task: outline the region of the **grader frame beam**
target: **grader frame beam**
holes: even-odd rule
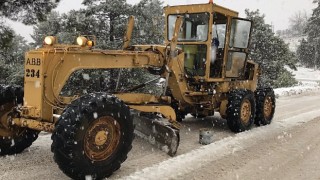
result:
[[[14,118],[15,125],[43,131],[52,131],[54,122],[53,113],[53,108],[64,108],[74,98],[64,98],[59,96],[60,93],[67,80],[73,72],[80,69],[129,68],[137,68],[158,67],[167,66],[170,70],[170,61],[176,60],[177,56],[172,48],[168,52],[166,47],[160,46],[150,46],[146,49],[160,49],[161,54],[170,53],[170,58],[166,59],[160,54],[149,51],[135,51],[115,50],[111,51],[93,50],[87,47],[82,47],[63,45],[54,45],[52,46],[46,46],[37,50],[31,51],[26,54],[25,69],[26,69],[25,82],[25,94],[29,94],[25,98],[25,106],[22,107],[22,119]],[[158,103],[161,101],[166,101],[170,102],[170,98],[165,96],[161,97],[157,97],[146,94],[138,94],[133,98],[125,93],[117,93],[115,94],[127,104],[134,104],[129,107],[138,110],[148,112],[155,112],[163,114],[171,123],[176,121],[175,113],[170,105],[148,105],[148,103]],[[130,17],[127,31],[124,42],[123,49],[128,48],[133,28],[134,21],[133,17]],[[178,32],[181,25],[182,20],[178,19],[176,23],[175,38],[177,39]],[[171,46],[176,47],[176,42],[172,42]],[[163,76],[169,76],[169,72],[165,72]],[[34,97],[34,95],[42,97],[40,99]]]
[[[15,125],[21,127],[27,127],[27,128],[39,131],[49,132],[53,132],[55,125],[52,123],[38,121],[33,119],[19,118],[13,118],[12,123],[12,125]]]
[[[179,123],[176,123],[176,116],[174,111],[170,106],[160,105],[129,105],[130,108],[140,111],[145,112],[155,112],[163,114],[176,129],[179,129],[180,127]],[[52,132],[54,132],[53,131],[55,127],[54,123],[48,122],[44,122],[32,119],[24,118],[12,118],[11,124],[17,126],[21,127],[25,127],[39,131]]]

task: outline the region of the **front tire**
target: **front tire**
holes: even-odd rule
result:
[[[227,112],[227,124],[231,131],[236,132],[240,132],[248,130],[251,128],[254,122],[255,114],[255,100],[253,92],[252,92],[248,90],[237,90],[230,92],[228,97]]]
[[[109,176],[115,171],[120,168],[121,163],[125,161],[128,153],[132,149],[133,133],[133,121],[128,107],[115,96],[104,93],[96,93],[83,96],[75,101],[65,109],[58,122],[52,136],[52,151],[54,154],[54,160],[65,174],[74,179],[84,179],[89,176],[94,179],[101,179]]]
[[[264,89],[257,89],[255,93],[256,101],[256,111],[255,124],[259,126],[263,125],[267,125],[270,124],[273,118],[275,111],[275,102],[276,104],[275,96],[274,92],[272,88],[266,88]]]

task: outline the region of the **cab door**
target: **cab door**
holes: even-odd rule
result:
[[[248,48],[251,35],[252,26],[252,22],[250,20],[246,19],[236,18],[232,18],[231,21],[231,28],[229,40],[229,48],[226,61],[225,72],[225,77],[228,78],[240,78],[244,75],[245,69],[245,65],[247,60],[248,54]]]

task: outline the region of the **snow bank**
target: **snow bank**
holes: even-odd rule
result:
[[[299,85],[294,87],[283,88],[279,88],[275,89],[275,93],[276,97],[283,96],[289,96],[296,95],[304,93],[320,91],[320,70],[316,70],[308,68],[302,67],[297,67],[297,71],[292,70],[288,67],[286,67],[286,69],[293,73],[295,77],[296,80],[299,81]]]
[[[287,68],[288,70],[294,74],[296,79],[299,81],[320,81],[320,71],[318,70],[311,69],[309,68],[301,67],[297,67],[297,71],[292,70]]]
[[[320,86],[317,85],[319,84],[314,84],[312,83],[308,85],[306,84],[299,86],[292,87],[286,88],[280,88],[274,89],[276,97],[283,96],[289,96],[296,95],[304,93],[320,91]]]

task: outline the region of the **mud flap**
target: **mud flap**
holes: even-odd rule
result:
[[[145,116],[134,113],[133,116],[133,122],[135,126],[135,128],[134,132],[137,136],[142,138],[146,140],[150,143],[154,145],[158,148],[167,153],[168,155],[173,156],[176,154],[179,144],[180,138],[178,129],[174,128],[168,120],[154,115],[150,116]]]

